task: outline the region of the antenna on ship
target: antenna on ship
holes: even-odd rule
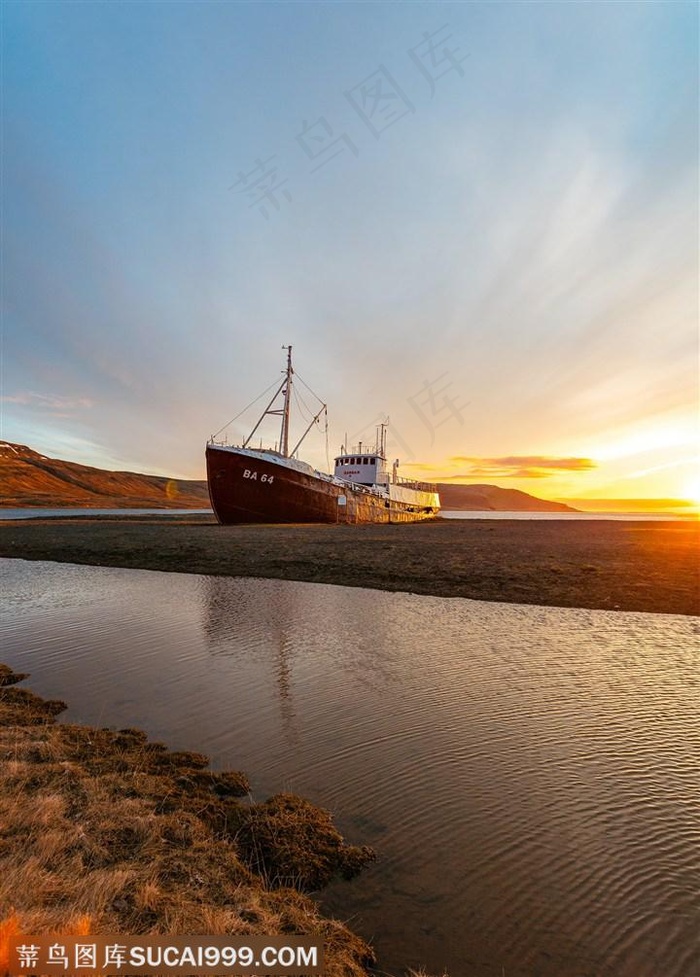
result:
[[[287,346],[282,345],[282,349],[287,349],[288,353],[287,360],[286,380],[283,393],[284,395],[284,406],[282,412],[282,423],[280,441],[280,448],[281,454],[285,457],[289,457],[288,444],[289,428],[290,400],[293,370],[292,363],[292,345]]]
[[[379,450],[378,452],[382,458],[386,458],[386,429],[389,422],[388,415],[385,422],[380,423],[379,428]]]

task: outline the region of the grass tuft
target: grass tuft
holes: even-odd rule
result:
[[[0,906],[13,908],[0,923],[0,972],[11,934],[90,933],[251,935],[308,934],[326,941],[327,977],[364,977],[375,958],[370,947],[340,922],[322,917],[315,903],[305,893],[327,884],[336,876],[350,877],[374,856],[369,850],[346,845],[327,813],[292,795],[280,795],[263,804],[244,804],[238,799],[250,791],[246,777],[238,772],[216,773],[207,769],[208,759],[201,754],[168,750],[134,729],[115,731],[54,722],[64,705],[14,687],[21,677],[0,665]]]

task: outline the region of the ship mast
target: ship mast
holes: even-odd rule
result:
[[[277,444],[275,444],[275,452],[284,457],[293,457],[308,433],[326,409],[326,405],[307,386],[302,378],[301,382],[321,404],[321,408],[312,419],[304,433],[290,453],[289,448],[290,416],[291,399],[294,370],[292,364],[292,345],[281,347],[287,350],[287,366],[282,380],[277,387],[270,401],[250,433],[242,445],[243,449],[247,447],[266,416],[271,415],[281,416],[282,420],[279,445],[281,449],[277,453]],[[278,400],[281,393],[283,397],[283,405],[278,409],[272,407]]]
[[[289,431],[290,405],[290,398],[291,394],[293,369],[292,364],[292,346],[283,346],[281,347],[288,350],[286,378],[283,392],[284,396],[284,404],[282,412],[282,422],[280,440],[280,449],[281,453],[284,457],[288,457],[289,453],[288,449]]]

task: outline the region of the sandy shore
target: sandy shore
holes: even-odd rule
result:
[[[74,563],[220,575],[276,578],[494,601],[681,614],[700,614],[700,563],[698,549],[700,527],[697,522],[534,520],[442,520],[412,525],[378,526],[279,525],[220,527],[208,516],[26,520],[0,523],[0,556]]]

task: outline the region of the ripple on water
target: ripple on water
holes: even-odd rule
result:
[[[357,884],[336,886],[324,897],[327,905],[375,939],[386,971],[422,963],[454,974],[559,977],[695,977],[700,971],[700,726],[697,618],[508,605],[266,580],[244,580],[0,560],[5,604],[1,619],[4,656],[15,668],[31,672],[35,690],[71,702],[70,719],[118,726],[139,725],[174,746],[209,751],[216,763],[248,770],[257,796],[288,787],[330,807],[355,840],[377,844],[383,858]]]

